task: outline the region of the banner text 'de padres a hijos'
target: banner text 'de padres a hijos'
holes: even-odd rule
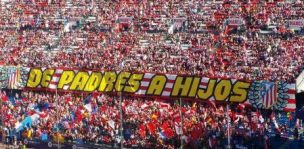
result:
[[[95,91],[102,92],[123,92],[149,96],[163,96],[163,94],[169,86],[170,88],[168,97],[173,97],[196,98],[203,100],[207,100],[213,98],[218,101],[242,102],[246,101],[249,88],[251,84],[250,82],[227,79],[210,79],[205,83],[205,87],[200,87],[202,77],[190,76],[176,76],[173,80],[169,80],[166,74],[154,74],[148,79],[144,78],[147,73],[140,73],[105,71],[106,72],[91,71],[63,70],[59,73],[55,73],[57,69],[46,69],[34,68],[30,69],[27,82],[26,87],[36,89],[43,88],[73,91],[78,91],[91,92]]]

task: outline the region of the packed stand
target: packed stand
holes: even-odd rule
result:
[[[269,147],[273,147],[275,143],[281,143],[280,146],[287,145],[278,140],[286,140],[291,137],[298,141],[300,133],[296,130],[303,125],[297,121],[296,124],[292,114],[280,113],[259,110],[243,105],[231,105],[227,111],[226,105],[210,102],[206,103],[183,101],[181,105],[176,101],[169,102],[156,99],[147,99],[130,97],[122,95],[123,134],[124,138],[123,143],[125,147],[157,148],[161,147],[170,148],[176,148],[180,146],[182,140],[185,147],[192,148],[223,148],[228,145],[227,138],[228,134],[227,127],[229,116],[231,143],[232,147],[262,148]],[[120,128],[121,124],[119,96],[113,95],[102,95],[95,93],[87,95],[81,95],[61,94],[56,98],[56,94],[39,92],[2,90],[1,93],[1,105],[2,139],[6,138],[9,141],[28,140],[39,139],[37,140],[57,143],[58,139],[61,144],[69,142],[86,145],[90,144],[107,144],[111,146],[118,146],[121,140]],[[25,122],[30,118],[32,122]]]
[[[0,42],[1,51],[0,63],[6,65],[20,65],[32,67],[70,67],[94,69],[141,71],[168,73],[194,74],[212,77],[223,77],[253,80],[279,80],[293,82],[298,74],[303,68],[303,59],[304,53],[303,44],[303,26],[298,28],[291,28],[286,24],[290,20],[301,20],[304,16],[304,7],[303,1],[281,1],[268,2],[256,0],[246,1],[217,1],[179,0],[165,1],[161,0],[151,1],[128,0],[112,1],[61,0],[35,1],[12,0],[7,2],[1,1]],[[241,18],[244,22],[237,26],[230,25],[224,20],[228,18]]]

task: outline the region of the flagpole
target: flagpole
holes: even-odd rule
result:
[[[55,96],[57,105],[56,106],[56,111],[57,115],[56,113],[57,117],[57,146],[58,144],[57,148],[59,149],[60,148],[59,135],[59,110],[58,112],[59,106],[59,102],[58,98],[57,87],[56,88],[56,92]]]
[[[122,97],[123,92],[121,89],[120,94],[119,104],[120,118],[120,137],[121,137],[120,141],[121,149],[123,149],[123,139],[124,141],[123,132],[123,116],[122,105],[123,95]],[[123,60],[119,67],[120,71],[122,71],[124,63],[122,62],[124,62]]]
[[[180,119],[181,119],[180,121],[181,125],[180,123],[181,129],[181,136],[180,137],[181,145],[180,149],[183,149],[183,122],[182,107],[182,99],[180,96],[179,100],[180,106],[179,104],[180,108],[179,107]]]
[[[2,108],[1,110],[1,128],[2,132],[1,130],[2,133],[1,134],[2,140],[0,140],[1,142],[5,140],[4,137],[3,129],[4,131],[3,126],[4,126],[3,123],[3,110]],[[1,109],[2,107],[3,105],[3,100],[1,99],[0,103],[1,101]],[[1,90],[1,94],[3,89],[3,88],[0,88]],[[2,86],[1,82],[0,85],[1,86]]]
[[[120,133],[121,141],[120,139],[121,143],[121,149],[123,149],[123,139],[124,141],[123,136],[123,119],[122,104],[122,97],[123,99],[122,94],[122,90],[120,93],[119,107],[120,113],[120,122],[121,124],[120,129]]]
[[[230,149],[231,148],[230,143],[230,125],[229,110],[229,104],[226,105],[226,110],[227,124],[227,140],[228,138],[227,142],[228,140],[228,144],[227,148]]]

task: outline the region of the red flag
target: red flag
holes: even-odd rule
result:
[[[145,125],[141,124],[139,127],[139,134],[142,139],[146,137],[146,129]]]
[[[93,125],[96,120],[95,115],[96,114],[92,114],[91,117],[91,119],[89,123],[92,125]]]
[[[4,102],[8,101],[8,97],[6,95],[2,95],[2,99]]]
[[[150,134],[155,135],[156,133],[156,124],[151,122],[147,124],[147,128],[148,128]]]
[[[78,107],[78,109],[75,114],[76,118],[76,122],[78,123],[78,122],[82,121],[83,115],[82,117],[81,111],[81,107]]]
[[[76,116],[76,121],[77,123],[81,121],[82,119],[82,115],[79,113],[77,113]]]
[[[184,107],[182,107],[181,111],[183,112],[181,113],[186,113],[187,109]]]
[[[202,129],[200,124],[198,124],[194,126],[192,130],[191,135],[192,139],[199,139],[202,135]]]
[[[95,91],[92,93],[92,96],[96,99],[98,97],[99,93]]]
[[[66,96],[66,98],[64,99],[66,99],[65,103],[69,103],[72,99],[72,97],[70,96]]]
[[[164,122],[161,127],[165,136],[168,138],[170,138],[174,137],[174,132],[170,127],[170,126],[169,122]]]

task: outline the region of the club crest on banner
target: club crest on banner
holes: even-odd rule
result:
[[[0,67],[0,88],[18,89],[21,88],[25,87],[27,78],[28,77],[29,69],[27,71],[27,68],[23,67],[5,66],[4,67]]]
[[[287,83],[285,82],[280,82],[274,83],[276,82],[270,82],[262,81],[260,82],[256,81],[251,84],[251,86],[248,92],[248,99],[250,104],[254,107],[258,108],[269,109],[282,110],[287,106],[289,97],[288,94],[288,90]]]
[[[264,81],[262,83],[262,88],[260,92],[260,99],[262,99],[263,104],[265,107],[267,109],[273,106],[277,101],[277,88],[276,83],[272,82],[268,82]]]

